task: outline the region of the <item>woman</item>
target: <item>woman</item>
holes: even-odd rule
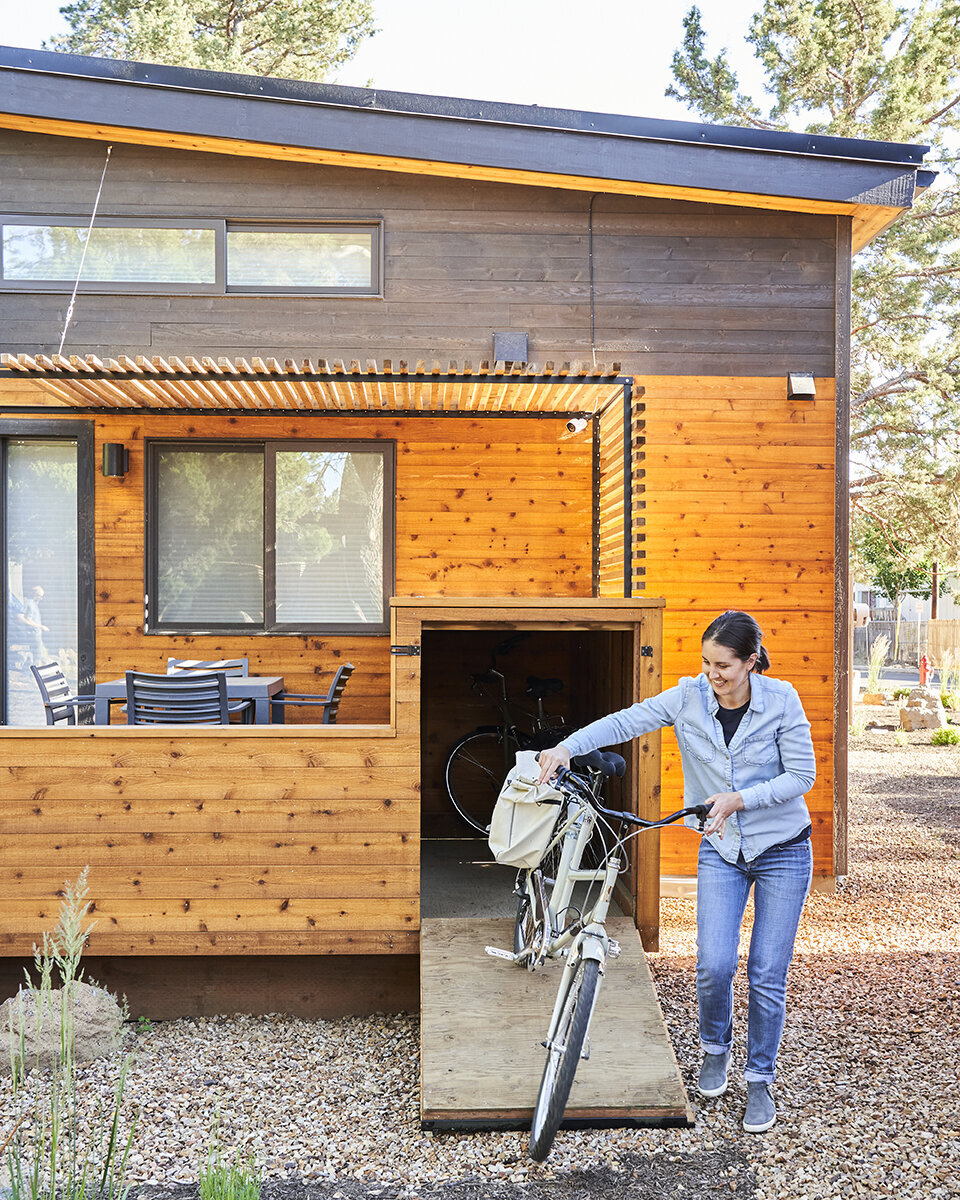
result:
[[[748,1092],[743,1128],[750,1132],[766,1132],[777,1120],[772,1088],[785,1015],[786,978],[801,912],[812,878],[811,822],[804,797],[815,781],[815,759],[809,724],[796,691],[789,683],[762,675],[770,663],[757,622],[747,613],[729,610],[716,618],[702,635],[702,674],[681,679],[676,687],[590,724],[540,755],[542,782],[570,763],[570,757],[622,742],[664,726],[674,727],[682,755],[685,807],[705,803],[710,809],[699,851],[697,901],[697,985],[701,1044],[704,1054],[698,1088],[705,1097],[721,1096],[727,1089],[727,1069],[732,1041],[733,987],[741,925],[751,886],[754,890],[755,915],[747,967],[749,993],[747,1058],[744,1071]]]

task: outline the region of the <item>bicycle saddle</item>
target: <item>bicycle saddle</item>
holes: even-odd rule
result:
[[[557,693],[563,689],[564,685],[561,680],[554,678],[544,679],[533,676],[528,676],[525,694],[534,699],[540,700],[551,694]]]
[[[598,771],[606,777],[620,777],[624,776],[626,764],[624,758],[614,752],[592,751],[587,754],[574,757],[571,761],[571,767],[576,770],[588,768]]]

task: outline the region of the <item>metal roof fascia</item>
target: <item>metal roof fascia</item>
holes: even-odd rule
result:
[[[324,121],[309,120],[303,108],[275,100],[244,100],[222,94],[166,90],[164,105],[157,104],[157,90],[113,81],[105,97],[103,82],[83,77],[16,73],[17,87],[4,98],[0,68],[0,110],[18,117],[112,127],[122,112],[123,128],[259,145],[294,146],[318,152],[344,153],[364,157],[444,163],[513,172],[526,176],[564,177],[624,181],[652,188],[672,188],[797,199],[832,204],[907,208],[912,204],[917,167],[895,163],[763,153],[742,148],[670,143],[518,126],[473,124],[471,137],[465,140],[463,126],[434,117],[346,108],[326,108]]]

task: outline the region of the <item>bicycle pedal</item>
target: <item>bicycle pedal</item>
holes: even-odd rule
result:
[[[622,949],[620,944],[618,941],[611,939],[608,945],[608,956],[615,958],[620,956]]]
[[[485,947],[485,953],[493,957],[507,960],[513,962],[517,962],[517,956],[513,953],[489,945]]]

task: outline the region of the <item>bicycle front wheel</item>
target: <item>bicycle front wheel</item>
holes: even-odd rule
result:
[[[556,1032],[548,1049],[544,1072],[534,1111],[528,1152],[535,1161],[542,1162],[548,1156],[565,1110],[587,1032],[597,992],[599,977],[598,961],[581,959],[576,968],[569,986]]]
[[[448,796],[459,816],[474,830],[483,834],[488,833],[494,807],[506,775],[503,736],[499,730],[477,730],[460,739],[451,750],[445,765],[445,780]],[[517,747],[508,745],[511,761]]]

